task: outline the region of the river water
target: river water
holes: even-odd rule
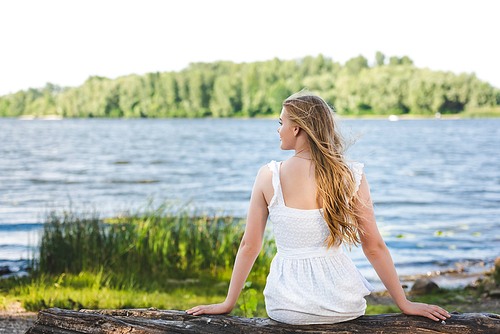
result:
[[[0,266],[8,266],[14,271],[21,270],[32,251],[29,247],[37,244],[45,212],[53,210],[95,210],[105,217],[116,215],[121,211],[136,211],[150,199],[157,204],[163,201],[175,201],[206,212],[221,211],[245,218],[254,179],[259,168],[272,160],[284,160],[294,153],[279,150],[278,120],[247,119],[65,119],[61,121],[24,120],[1,118],[0,123]],[[341,120],[340,124],[345,134],[361,135],[347,155],[365,164],[365,173],[370,185],[379,227],[401,276],[456,269],[462,266],[471,272],[483,271],[500,253],[500,119],[484,120],[407,120],[395,122],[384,120]],[[359,248],[349,255],[368,279],[377,285],[378,278]]]

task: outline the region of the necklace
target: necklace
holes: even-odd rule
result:
[[[307,158],[298,156],[298,154],[302,153],[303,152],[307,150],[304,149],[300,151],[295,153],[296,154],[292,157],[295,157],[307,160],[312,160],[312,158]]]
[[[313,160],[310,158],[301,157],[296,155],[295,155],[292,157],[295,157],[307,160]]]

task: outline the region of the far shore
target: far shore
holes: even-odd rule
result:
[[[481,109],[466,111],[459,113],[447,114],[449,113],[423,114],[353,114],[349,115],[336,113],[336,117],[341,120],[389,120],[393,121],[404,120],[449,120],[472,119],[477,119],[500,118],[500,108],[494,108],[490,109]],[[34,120],[56,121],[66,118],[61,115],[22,115],[15,117],[0,116],[0,118],[14,118],[27,121]],[[279,119],[279,115],[275,114],[270,115],[242,116],[225,117],[217,118],[212,116],[200,117],[195,119],[242,119],[246,120],[251,119]],[[96,117],[99,119],[119,119],[128,120],[137,118],[113,117]],[[172,118],[141,118],[144,119],[189,119],[187,118],[181,118],[174,117]],[[88,119],[94,117],[68,117],[68,119]]]
[[[131,120],[135,119],[154,120],[162,119],[160,120],[175,119],[225,119],[248,120],[267,120],[265,119],[276,120],[280,119],[278,115],[262,116],[249,117],[247,116],[239,116],[223,118],[206,117],[200,118],[182,118],[178,117],[174,118],[135,118],[113,117],[100,118],[66,117],[58,116],[60,117],[37,117],[28,115],[27,117],[19,116],[21,117],[0,117],[0,119],[16,119],[26,121],[38,120],[51,121],[56,121],[66,119],[102,119],[106,120],[110,119],[121,120]],[[407,114],[405,115],[395,115],[400,120],[459,120],[482,119],[499,119],[500,115],[495,115],[484,117],[478,117],[462,116],[458,114],[442,115],[439,119],[431,115],[411,115]],[[389,120],[389,115],[336,115],[337,119],[342,120]]]

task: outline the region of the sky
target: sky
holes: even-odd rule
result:
[[[496,0],[370,1],[259,1],[167,1],[149,0],[133,1],[121,0],[51,1],[0,1],[0,96],[23,89],[43,87],[47,81],[62,86],[79,86],[90,76],[95,75],[114,78],[125,75],[151,72],[178,71],[189,66],[190,62],[209,62],[227,60],[240,63],[269,60],[276,57],[288,60],[321,54],[341,63],[361,54],[374,64],[376,50],[386,54],[386,61],[391,56],[409,56],[417,67],[459,73],[476,73],[476,77],[500,88],[499,23],[500,1]]]

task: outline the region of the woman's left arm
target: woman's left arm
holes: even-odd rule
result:
[[[255,261],[261,250],[265,228],[268,216],[268,212],[267,203],[264,196],[263,190],[266,184],[270,184],[269,171],[268,167],[264,166],[259,171],[252,192],[245,230],[236,258],[226,300],[223,303],[217,304],[197,306],[185,311],[189,314],[197,315],[206,314],[217,314],[230,313],[236,304],[238,298]]]
[[[379,232],[376,222],[373,209],[368,182],[364,173],[358,192],[358,197],[356,203],[356,213],[358,217],[358,224],[365,233],[360,233],[362,248],[365,254],[398,307],[406,314],[424,316],[436,321],[440,319],[443,320],[450,316],[447,311],[438,306],[408,301],[404,293],[389,251]]]

